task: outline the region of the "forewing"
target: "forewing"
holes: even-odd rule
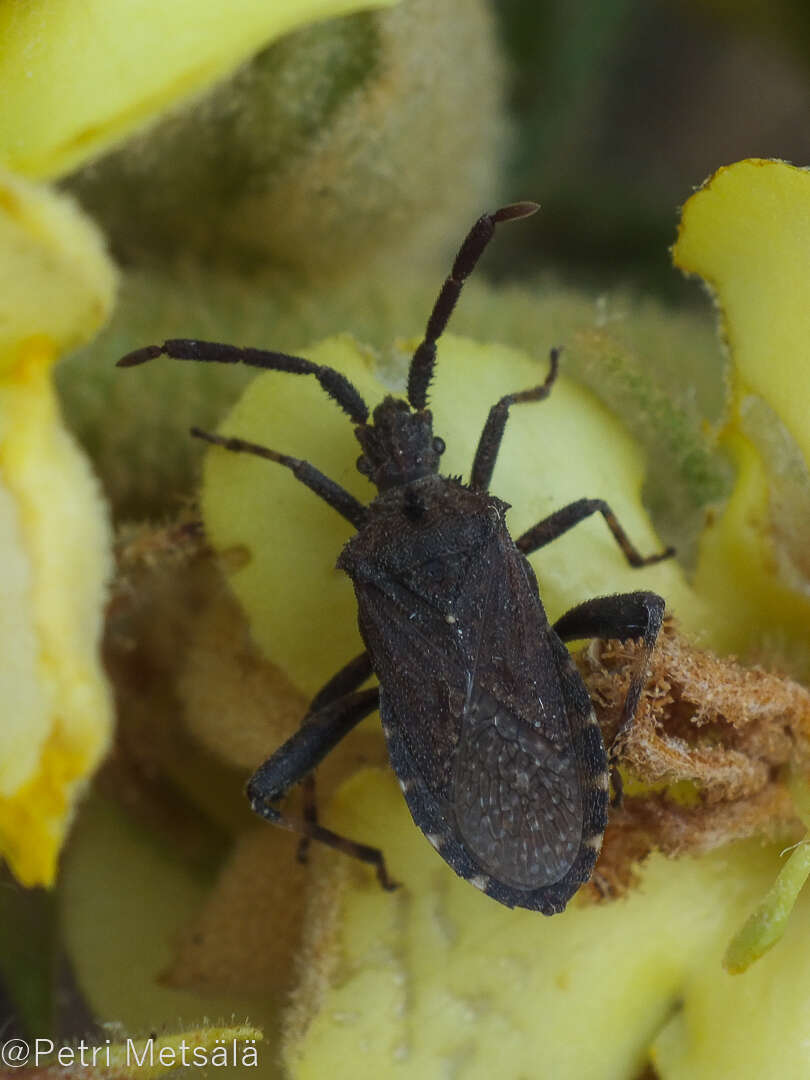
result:
[[[454,817],[465,844],[494,878],[519,888],[532,889],[559,881],[572,865],[580,848],[584,816],[582,775],[572,731],[582,722],[577,705],[566,697],[558,669],[558,658],[533,580],[522,557],[506,547],[490,590],[457,748],[454,791]]]
[[[442,803],[448,799],[452,783],[452,764],[459,735],[465,698],[466,663],[455,625],[447,622],[444,614],[419,603],[409,591],[389,581],[379,587],[365,582],[356,584],[359,606],[361,632],[372,656],[388,707],[390,722],[398,725],[420,779]]]

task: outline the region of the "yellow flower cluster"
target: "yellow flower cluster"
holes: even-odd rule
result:
[[[110,538],[105,509],[86,461],[63,426],[52,381],[52,368],[59,356],[88,341],[106,320],[113,302],[116,275],[98,232],[70,201],[22,178],[56,177],[124,137],[174,103],[201,91],[273,38],[303,23],[357,8],[348,0],[272,3],[250,0],[237,4],[140,4],[136,26],[128,3],[0,4],[0,165],[8,169],[0,177],[0,581],[0,851],[23,884],[51,884],[76,797],[108,747],[112,722],[110,695],[98,658],[105,583],[110,571]]]

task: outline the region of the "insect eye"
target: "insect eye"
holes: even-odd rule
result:
[[[435,453],[439,455],[443,454],[446,448],[445,441],[441,437],[437,436],[433,438],[433,449]]]
[[[371,471],[371,467],[369,462],[365,455],[361,455],[357,460],[356,467],[359,472],[364,475],[370,475]]]

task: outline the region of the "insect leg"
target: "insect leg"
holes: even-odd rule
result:
[[[241,364],[265,370],[280,371],[297,374],[313,374],[326,392],[356,424],[363,424],[368,420],[369,411],[365,402],[353,384],[341,373],[327,366],[315,364],[303,358],[282,353],[190,339],[170,339],[159,345],[150,345],[131,352],[117,361],[117,366],[126,367],[137,366],[164,355],[173,359],[232,364]]]
[[[396,886],[388,874],[382,852],[378,849],[352,841],[314,822],[289,818],[270,804],[282,798],[290,788],[315,768],[343,737],[379,705],[379,689],[375,688],[343,696],[308,717],[300,729],[285,742],[253,775],[247,784],[247,793],[252,809],[267,821],[334,848],[374,866],[381,885],[388,890]]]
[[[553,348],[550,353],[550,371],[543,384],[524,391],[504,396],[491,408],[477,447],[471,472],[471,486],[479,490],[487,491],[499,450],[510,408],[512,404],[540,401],[549,396],[558,373],[560,349]]]
[[[624,739],[632,726],[647,673],[650,659],[664,616],[665,600],[654,593],[641,591],[594,598],[579,604],[563,615],[554,625],[553,629],[564,642],[584,638],[617,639],[623,641],[642,638],[643,648],[637,670],[630,683],[622,712],[620,723],[609,752],[611,762],[615,761]]]
[[[647,566],[671,557],[675,552],[674,547],[667,547],[664,551],[648,556],[642,556],[633,544],[615,516],[609,505],[603,500],[583,498],[567,505],[543,519],[516,540],[516,545],[523,554],[527,555],[551,542],[595,512],[602,514],[610,530],[628,562],[633,567]]]
[[[368,652],[364,652],[351,661],[326,683],[310,704],[302,724],[308,717],[317,713],[339,699],[358,689],[373,672]],[[305,821],[314,824],[318,821],[316,794],[315,772],[311,771],[301,781],[303,800],[302,810]],[[306,862],[310,839],[304,835],[299,843],[298,852],[299,861]]]
[[[190,430],[193,436],[233,452],[253,454],[288,467],[301,482],[326,502],[358,529],[366,522],[367,508],[345,489],[306,461],[282,454],[260,445],[235,437],[226,437],[206,432],[193,426]]]
[[[484,214],[476,221],[463,242],[455,258],[450,275],[446,278],[428,320],[424,338],[413,355],[410,366],[407,391],[408,402],[415,410],[426,409],[428,388],[436,361],[436,344],[447,325],[466,279],[472,272],[494,234],[496,225],[502,222],[533,215],[540,207],[534,202],[521,202],[504,207],[490,214]]]
[[[356,690],[372,675],[373,671],[369,655],[365,650],[336,673],[322,688],[310,703],[307,716],[312,715],[341,698]]]

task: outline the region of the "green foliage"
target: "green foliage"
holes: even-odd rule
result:
[[[409,0],[386,11],[356,14],[309,27],[278,41],[191,108],[177,109],[151,130],[73,177],[69,184],[89,210],[103,222],[118,252],[130,259],[172,260],[177,250],[194,251],[211,261],[250,265],[272,263],[308,280],[368,271],[370,261],[430,260],[453,243],[462,229],[494,199],[507,124],[503,108],[503,67],[485,0]]]

